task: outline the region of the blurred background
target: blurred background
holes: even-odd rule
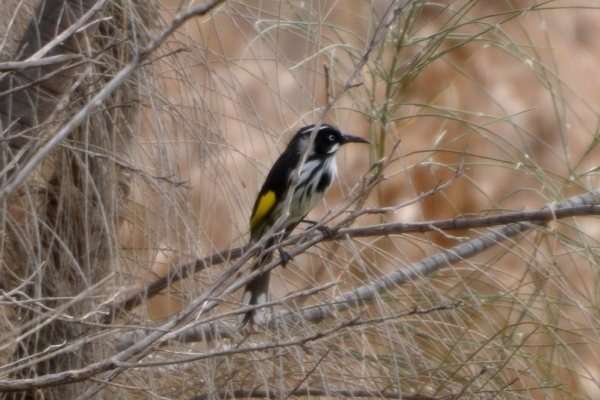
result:
[[[349,146],[338,154],[339,180],[309,218],[319,220],[342,205],[349,195],[361,189],[361,178],[380,171],[386,179],[369,192],[365,207],[391,207],[407,202],[451,179],[462,161],[463,173],[448,188],[391,213],[375,213],[357,219],[355,226],[394,222],[415,222],[536,209],[597,188],[597,140],[600,104],[598,70],[600,11],[594,1],[418,1],[407,4],[369,56],[357,79],[360,85],[347,91],[333,106],[324,121],[374,141],[373,147]],[[261,1],[227,2],[212,16],[191,21],[172,38],[146,78],[155,91],[144,102],[140,141],[133,153],[135,164],[153,176],[169,177],[167,181],[136,179],[127,219],[120,236],[126,255],[121,271],[126,281],[153,280],[180,264],[246,242],[251,205],[267,171],[292,135],[302,126],[317,121],[326,103],[326,80],[323,64],[328,66],[332,96],[341,89],[366,51],[391,2],[378,0],[346,2],[317,0],[300,2]],[[357,328],[317,347],[332,351],[319,367],[313,385],[352,387],[347,377],[354,376],[356,386],[370,388],[395,387],[436,397],[466,390],[477,399],[487,393],[506,398],[592,398],[599,395],[598,310],[597,219],[590,217],[558,221],[384,295],[369,307],[369,317],[387,317],[414,307],[427,308],[446,302],[465,301],[458,309]],[[370,237],[322,244],[295,259],[289,267],[276,269],[271,285],[274,299],[334,281],[338,284],[299,303],[289,302],[276,308],[288,309],[318,303],[485,232],[485,230]],[[319,359],[318,352],[308,357],[292,351],[265,361],[263,352],[249,357],[262,366],[256,374],[248,355],[232,361],[240,380],[251,387],[278,387],[272,380],[290,382],[302,377],[303,365]],[[160,320],[172,315],[217,277],[222,269],[218,266],[166,291],[138,310],[140,317]],[[193,4],[172,0],[159,13],[167,21]],[[236,307],[237,295],[213,311],[217,314]],[[374,163],[385,158],[383,170],[369,170]]]
[[[139,71],[140,114],[126,125],[137,136],[124,155],[131,181],[116,239],[109,293],[121,300],[185,263],[247,243],[251,206],[267,172],[296,130],[319,120],[330,97],[342,91],[356,71],[355,83],[333,105],[323,121],[374,142],[370,148],[353,144],[338,151],[339,178],[323,202],[308,215],[311,220],[331,219],[327,224],[333,227],[359,205],[372,210],[353,221],[352,226],[371,226],[389,222],[423,222],[539,209],[598,188],[598,135],[600,124],[600,4],[593,0],[446,0],[442,1],[326,0],[228,0],[207,16],[190,20],[172,36]],[[316,324],[305,322],[282,329],[262,329],[241,339],[236,332],[195,343],[169,343],[145,359],[165,364],[125,370],[109,389],[121,398],[205,398],[236,392],[235,397],[251,397],[251,390],[266,390],[259,397],[271,397],[294,390],[307,390],[302,397],[373,397],[371,390],[432,398],[575,399],[600,397],[600,282],[598,262],[600,232],[597,216],[560,219],[537,227],[462,262],[447,266]],[[486,229],[360,237],[320,243],[273,272],[271,286],[274,301],[324,285],[317,293],[279,302],[273,312],[304,310],[485,233]],[[174,316],[220,277],[233,260],[207,269],[170,286],[119,321],[128,327],[157,328]],[[132,2],[118,3],[127,17],[144,23],[152,38],[177,15],[201,3],[182,0],[146,3],[151,9],[146,16]],[[241,295],[238,291],[193,320],[231,323]],[[372,41],[389,10],[399,10],[399,16]],[[361,315],[361,324],[338,330],[339,323]],[[24,2],[11,1],[7,9],[32,13]],[[385,178],[361,196],[368,182],[376,176]],[[416,201],[419,196],[449,182],[448,186]],[[7,18],[2,26],[19,28]],[[301,341],[326,331],[319,339]],[[138,40],[135,31],[124,40]],[[375,211],[390,206],[394,212]]]

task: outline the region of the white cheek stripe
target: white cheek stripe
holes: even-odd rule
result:
[[[337,143],[328,151],[328,154],[330,154],[334,153],[339,149],[340,145],[341,144]]]

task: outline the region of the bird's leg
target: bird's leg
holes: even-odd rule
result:
[[[294,258],[288,254],[282,247],[279,247],[278,250],[281,261],[281,264],[284,268],[288,265],[286,264]],[[276,235],[277,244],[278,243],[280,243],[288,237],[291,232],[291,229],[288,233],[288,231],[281,232]]]
[[[333,235],[333,231],[328,227],[324,225],[319,225],[320,223],[321,222],[312,220],[304,219],[300,221],[306,223],[307,223],[317,227],[315,228],[322,233],[325,237],[330,237]]]
[[[280,247],[278,249],[281,260],[281,264],[284,268],[288,265],[286,264],[294,258],[288,253]]]

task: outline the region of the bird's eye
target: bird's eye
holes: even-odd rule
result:
[[[333,142],[335,139],[335,134],[334,136],[333,134],[329,136],[329,140]]]

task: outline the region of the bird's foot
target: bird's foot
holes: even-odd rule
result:
[[[279,248],[279,253],[281,260],[281,264],[284,268],[288,265],[286,264],[294,258],[288,254],[290,253],[288,253],[281,248]]]
[[[327,226],[323,225],[319,225],[320,223],[321,222],[311,220],[307,220],[305,219],[301,221],[317,227],[315,228],[320,232],[326,237],[330,237],[332,236],[334,232]]]

